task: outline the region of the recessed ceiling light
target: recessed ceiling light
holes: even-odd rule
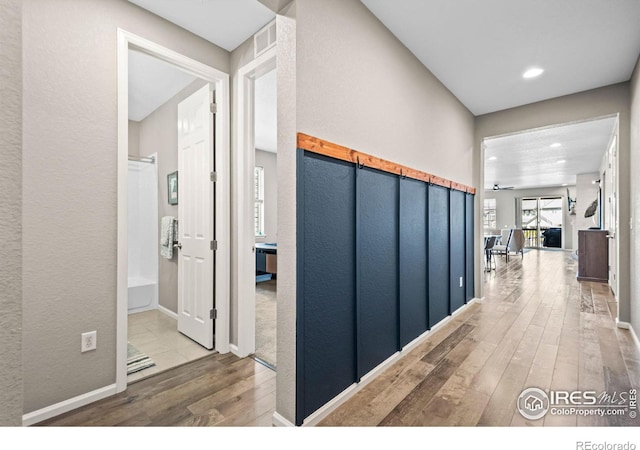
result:
[[[566,163],[566,160],[558,160],[557,162],[558,164],[562,164]]]
[[[493,156],[487,159],[490,161],[498,160],[497,159],[497,157]]]
[[[535,67],[536,68],[531,68],[524,72],[522,76],[524,77],[522,78],[528,79],[535,78],[541,75],[544,71],[544,69]]]
[[[569,184],[565,183],[561,185],[564,187],[565,186],[569,186],[567,185]]]
[[[556,142],[556,143],[551,144],[550,147],[553,148],[557,148],[561,147],[561,144]]]

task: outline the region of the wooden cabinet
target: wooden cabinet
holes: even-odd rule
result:
[[[577,279],[580,281],[585,281],[608,282],[608,243],[607,236],[608,232],[605,230],[579,230],[578,235],[578,272]]]

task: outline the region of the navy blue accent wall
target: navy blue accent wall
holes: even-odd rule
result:
[[[466,209],[465,213],[466,255],[466,303],[475,297],[474,272],[474,196],[470,193],[465,194]]]
[[[303,327],[302,341],[297,344],[303,346],[303,377],[299,385],[304,391],[303,414],[305,418],[356,381],[355,290],[355,174],[354,165],[314,154],[305,154],[302,173],[297,173],[304,178],[302,183],[303,221],[303,241],[298,243],[298,255],[302,257],[302,271],[298,273],[298,282],[302,285],[303,295],[297,302],[302,302],[302,316],[298,313],[298,324]]]
[[[359,296],[358,300],[359,314],[359,326],[358,347],[360,376],[364,375],[394,353],[399,350],[398,301],[398,176],[372,169],[358,169],[357,178],[359,196],[358,201],[359,227],[357,239],[359,248]]]
[[[305,419],[392,355],[461,306],[473,296],[473,195],[372,169],[299,149],[297,165],[297,236],[296,425],[301,425]],[[460,275],[466,281],[463,288],[458,287]]]
[[[450,222],[450,243],[449,247],[450,261],[450,312],[452,313],[464,305],[466,298],[465,282],[466,270],[465,258],[466,246],[465,223],[465,212],[466,208],[465,193],[455,190],[450,190],[450,208],[449,212]]]
[[[434,185],[429,185],[429,210],[428,221],[429,257],[428,261],[429,271],[429,327],[433,326],[450,314],[449,295],[449,286],[450,282],[449,271],[449,189]]]
[[[409,179],[402,179],[400,183],[400,256],[399,260],[400,270],[399,290],[400,294],[400,337],[401,345],[404,346],[423,333],[428,330],[428,288],[427,277],[428,273],[427,258],[427,199],[428,185],[420,181]]]

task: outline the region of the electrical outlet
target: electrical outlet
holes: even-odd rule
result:
[[[92,332],[81,333],[81,352],[86,352],[91,350],[95,350],[97,346],[97,331],[90,331]]]
[[[461,287],[462,289],[463,285],[463,277],[460,277],[459,280],[459,287]]]

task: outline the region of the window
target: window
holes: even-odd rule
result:
[[[255,235],[257,237],[261,237],[265,235],[264,230],[264,171],[263,167],[255,167],[254,176],[254,188],[255,200],[254,213]]]
[[[484,199],[484,213],[483,217],[484,221],[484,229],[497,229],[496,214],[496,199]]]

